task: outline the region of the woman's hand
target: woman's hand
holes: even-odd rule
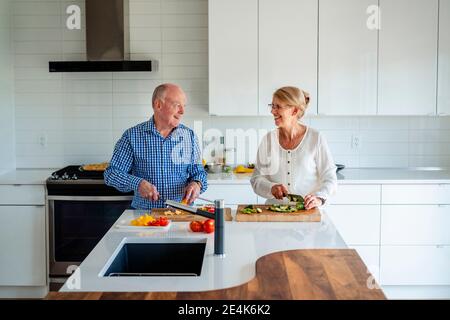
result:
[[[283,199],[289,192],[288,193],[287,187],[281,184],[276,184],[278,185],[274,185],[271,189],[271,192],[274,197],[279,200]]]
[[[304,197],[305,202],[304,200],[305,209],[307,210],[315,208],[321,206],[323,203],[322,199],[313,195],[309,194]]]

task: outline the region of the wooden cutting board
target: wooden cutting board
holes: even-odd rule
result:
[[[176,209],[185,214],[180,215],[165,215],[164,212],[170,210],[167,208],[153,208],[151,212],[152,215],[156,218],[160,217],[161,216],[167,217],[169,220],[182,222],[187,221],[192,221],[196,220],[201,221],[206,220],[208,219],[199,215],[195,215],[187,211]],[[225,221],[232,221],[231,208],[224,208],[224,217]]]
[[[267,209],[271,206],[265,205],[254,205],[255,208],[261,208],[263,213],[247,214],[241,213],[241,210],[245,208],[248,205],[239,205],[236,212],[236,216],[235,220],[239,222],[321,222],[321,215],[320,211],[316,208],[308,210],[303,210],[293,213],[284,213],[274,212]]]

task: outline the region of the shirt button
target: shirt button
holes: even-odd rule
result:
[[[289,186],[292,184],[288,183],[288,187]]]
[[[290,172],[288,172],[288,175],[290,175]]]
[[[288,164],[290,164],[290,161],[288,161]]]

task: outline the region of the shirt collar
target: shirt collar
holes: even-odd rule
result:
[[[145,131],[149,131],[153,133],[162,138],[161,134],[159,132],[156,127],[155,121],[154,120],[154,116],[152,116],[147,122],[145,126]],[[178,130],[176,130],[182,126],[182,124],[181,123],[178,127],[174,128],[174,129],[171,133],[166,139],[171,139],[172,137],[174,138],[178,136]]]

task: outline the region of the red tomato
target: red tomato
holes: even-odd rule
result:
[[[214,221],[213,219],[209,219],[205,221],[204,221],[203,225],[203,229],[205,233],[210,233],[214,232],[215,226]]]
[[[190,224],[190,229],[194,232],[199,232],[203,231],[203,226],[202,222],[198,221],[192,221]]]
[[[168,225],[169,224],[169,220],[165,217],[161,217],[160,216],[159,221],[160,226],[164,226],[163,227]]]

